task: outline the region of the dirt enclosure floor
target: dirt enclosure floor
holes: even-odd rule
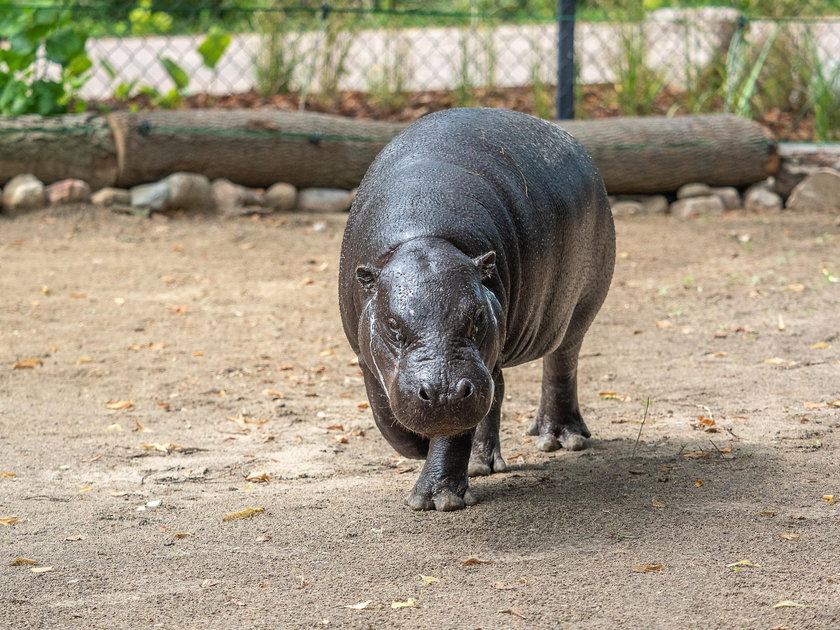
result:
[[[580,398],[593,438],[584,452],[539,453],[524,430],[538,403],[540,364],[508,370],[501,445],[511,470],[471,481],[479,505],[455,513],[413,512],[403,504],[421,463],[399,458],[375,429],[359,372],[341,329],[336,298],[337,260],[344,215],[293,215],[223,221],[207,217],[140,219],[83,207],[0,220],[0,628],[206,629],[225,628],[639,628],[838,629],[840,624],[840,231],[837,217],[824,215],[737,215],[688,223],[655,216],[618,219],[618,261],[610,295],[584,345],[580,366]]]

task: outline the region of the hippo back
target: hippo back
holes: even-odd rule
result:
[[[515,111],[481,108],[464,108],[443,111],[424,117],[393,139],[374,160],[359,188],[348,219],[341,252],[339,293],[343,323],[350,344],[358,353],[357,330],[359,315],[365,296],[355,279],[354,269],[361,264],[383,265],[401,243],[430,235],[448,240],[472,258],[493,249],[497,255],[496,273],[487,283],[505,309],[507,333],[502,354],[502,367],[536,359],[557,348],[566,335],[573,314],[590,305],[596,311],[608,288],[614,257],[614,229],[604,187],[593,161],[577,141],[556,125]]]

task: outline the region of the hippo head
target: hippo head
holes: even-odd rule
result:
[[[499,359],[504,331],[501,304],[484,282],[494,274],[496,255],[491,251],[475,258],[470,257],[448,242],[440,239],[423,238],[406,242],[397,248],[381,269],[368,264],[357,267],[356,276],[367,297],[360,319],[359,336],[362,358],[383,387],[396,420],[402,427],[425,437],[457,435],[476,426],[489,411],[494,395],[493,371]]]

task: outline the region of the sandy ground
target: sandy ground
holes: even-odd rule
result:
[[[840,227],[836,217],[821,215],[734,216],[686,223],[659,217],[618,220],[618,259],[612,291],[585,344],[580,365],[580,399],[594,440],[584,452],[540,453],[524,432],[538,403],[539,363],[509,370],[501,445],[512,470],[472,482],[479,505],[456,513],[415,513],[402,504],[418,472],[418,462],[398,458],[376,431],[337,313],[337,258],[344,216],[302,215],[223,221],[205,217],[139,219],[88,208],[40,212],[0,222],[0,519],[0,544],[0,628],[588,628],[840,629],[840,406],[840,322]],[[223,519],[248,508],[260,508],[251,518]],[[37,565],[10,566],[16,558],[33,559]]]

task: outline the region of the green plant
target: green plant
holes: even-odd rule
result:
[[[753,61],[745,48],[745,41],[743,35],[743,29],[738,29],[735,34],[731,43],[726,63],[726,81],[724,87],[724,105],[725,111],[735,113],[740,116],[749,117],[753,114],[753,99],[755,95],[761,73],[778,33],[778,29],[764,40],[757,57]]]
[[[268,95],[292,92],[298,88],[294,80],[296,69],[303,63],[304,54],[300,47],[300,34],[293,31],[293,27],[285,13],[278,11],[262,11],[255,14],[255,24],[257,32],[261,34],[261,47],[254,59],[257,89],[262,95]]]
[[[645,49],[644,24],[642,20],[618,25],[619,51],[614,63],[614,69],[616,73],[616,89],[619,108],[624,114],[653,114],[655,97],[666,86],[661,76],[647,65]]]
[[[59,9],[18,7],[6,0],[0,0],[0,39],[8,40],[8,46],[0,49],[0,114],[14,116],[29,113],[48,115],[64,113],[70,110],[83,110],[86,104],[77,96],[89,77],[92,64],[85,51],[87,36],[80,28],[72,23],[70,14]],[[43,63],[44,59],[59,67],[57,73]]]
[[[406,96],[408,45],[408,41],[400,35],[398,30],[389,30],[386,35],[384,62],[372,67],[367,72],[368,91],[374,104],[390,111],[397,111],[404,107],[406,102]]]

